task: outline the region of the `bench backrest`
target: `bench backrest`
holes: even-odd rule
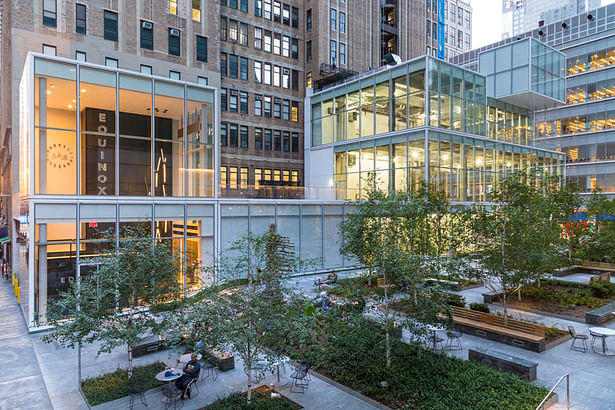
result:
[[[467,319],[494,326],[501,327],[520,332],[534,335],[542,337],[545,337],[545,326],[538,324],[522,321],[495,315],[471,310],[454,306],[450,306],[453,312],[453,316]]]

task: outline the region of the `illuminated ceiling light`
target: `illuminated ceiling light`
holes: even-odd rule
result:
[[[53,84],[50,84],[50,88],[55,88],[55,84],[51,83]]]
[[[81,92],[84,93],[86,92],[86,89],[81,89]]]
[[[68,108],[71,109],[73,108],[73,105],[72,104],[68,104]]]
[[[483,164],[483,159],[481,158],[477,158],[476,160],[476,164],[480,166],[484,165]]]
[[[76,100],[74,99],[73,98],[72,103],[76,103]]]
[[[412,151],[412,154],[411,155],[413,159],[417,159],[419,156],[418,152],[416,151]]]
[[[46,94],[49,95],[51,94],[51,91],[47,90],[49,91],[46,91]]]

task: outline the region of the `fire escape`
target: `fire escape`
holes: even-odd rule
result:
[[[381,46],[381,64],[386,64],[385,60],[385,56],[390,53],[399,54],[398,49],[398,38],[399,34],[397,20],[397,11],[398,9],[397,0],[381,0],[381,22],[380,26]]]

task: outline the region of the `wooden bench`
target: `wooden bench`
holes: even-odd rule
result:
[[[588,324],[599,325],[612,319],[615,317],[615,302],[614,302],[593,310],[586,313],[585,322]]]
[[[469,349],[468,359],[471,361],[480,363],[485,366],[495,369],[502,372],[506,372],[514,374],[522,379],[533,381],[537,379],[537,369],[538,363],[499,352],[491,350],[483,349],[479,350]]]
[[[471,310],[454,306],[451,306],[454,321],[457,329],[463,332],[518,347],[538,352],[545,351],[545,328],[543,325],[521,321],[509,318]]]
[[[611,277],[611,273],[609,272],[605,272],[598,275],[592,276],[590,278],[589,283],[598,282],[610,282]]]

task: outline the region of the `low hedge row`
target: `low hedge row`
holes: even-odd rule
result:
[[[384,335],[381,329],[364,319],[357,318],[353,324],[338,322],[329,323],[326,334],[319,337],[319,342],[306,349],[291,352],[292,357],[303,362],[311,363],[314,368],[328,375],[339,382],[395,409],[535,409],[548,391],[544,388],[510,375],[498,372],[468,361],[424,350],[420,346],[406,344],[397,340],[392,340],[391,367],[386,367]],[[382,386],[384,380],[387,387]]]
[[[133,374],[130,380],[128,378],[128,373],[126,369],[118,369],[114,372],[97,377],[85,379],[81,383],[82,389],[90,405],[93,406],[103,403],[121,398],[129,395],[132,387],[137,386],[143,390],[147,390],[164,384],[154,378],[156,374],[165,369],[165,363],[159,362],[150,364],[133,368]]]
[[[247,405],[247,393],[243,392],[235,392],[223,398],[217,400],[203,409],[208,410],[297,410],[303,407],[285,397],[272,398],[268,388],[259,388],[253,390],[252,395],[251,404]]]

